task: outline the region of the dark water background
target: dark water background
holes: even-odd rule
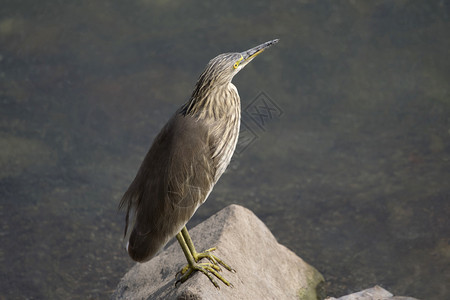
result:
[[[190,95],[197,78],[209,59],[222,52],[242,51],[273,38],[280,38],[280,43],[259,56],[233,80],[240,92],[243,108],[256,108],[262,91],[268,103],[277,107],[279,114],[268,115],[269,110],[261,110],[264,126],[244,115],[251,143],[237,155],[206,203],[189,222],[191,227],[231,203],[240,204],[252,210],[268,225],[279,241],[317,268],[327,278],[329,295],[337,296],[379,284],[394,293],[425,299],[450,299],[450,43],[449,1],[256,1],[252,3],[216,1],[201,2],[160,0],[106,1],[42,1],[2,0],[0,12],[0,264],[0,299],[103,299],[109,296],[122,276],[133,264],[122,247],[123,213],[116,212],[118,201],[132,179],[154,136],[171,115]]]

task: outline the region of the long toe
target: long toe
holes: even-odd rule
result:
[[[206,275],[214,286],[220,290],[220,287],[214,278],[215,277],[221,281],[228,286],[232,286],[232,284],[217,272],[221,270],[217,265],[210,263],[194,263],[196,264],[186,266],[179,272],[176,274],[181,276],[176,282],[175,284],[183,283],[191,277],[195,272],[199,271]]]
[[[222,266],[229,271],[235,273],[236,271],[227,264],[221,259],[219,258],[215,255],[211,253],[213,251],[217,249],[215,248],[211,248],[201,253],[197,253],[194,257],[195,261],[197,262],[204,258],[208,259],[211,263],[217,266]]]

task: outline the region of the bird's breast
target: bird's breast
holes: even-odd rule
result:
[[[239,135],[241,111],[240,104],[240,99],[236,87],[231,84],[226,94],[222,99],[217,100],[222,102],[219,104],[223,108],[222,113],[218,118],[214,119],[212,128],[214,139],[214,143],[212,155],[213,158],[216,163],[216,168],[215,181],[217,181],[224,172],[229,164],[236,147]]]

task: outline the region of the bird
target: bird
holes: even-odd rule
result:
[[[228,166],[236,147],[239,135],[241,111],[240,99],[236,86],[231,82],[234,76],[259,54],[280,40],[276,39],[264,43],[245,51],[221,54],[210,60],[200,76],[188,101],[177,110],[155,138],[134,179],[120,200],[119,209],[126,209],[124,237],[128,239],[126,248],[129,255],[134,261],[143,263],[153,258],[175,235],[187,260],[187,265],[178,272],[176,284],[184,282],[196,272],[200,272],[206,275],[216,288],[220,288],[215,278],[229,286],[233,285],[218,273],[224,268],[231,272],[236,272],[229,265],[212,253],[216,248],[211,248],[202,252],[197,252],[185,225],[194,214],[201,204],[205,202],[215,185]],[[207,262],[199,262],[206,257]]]

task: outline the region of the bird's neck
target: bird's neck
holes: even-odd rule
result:
[[[228,117],[230,114],[234,114],[238,111],[240,117],[240,98],[236,87],[230,82],[223,85],[217,85],[212,88],[210,86],[197,84],[189,101],[181,108],[181,112],[187,115],[192,115],[201,118],[208,118],[219,119]]]

